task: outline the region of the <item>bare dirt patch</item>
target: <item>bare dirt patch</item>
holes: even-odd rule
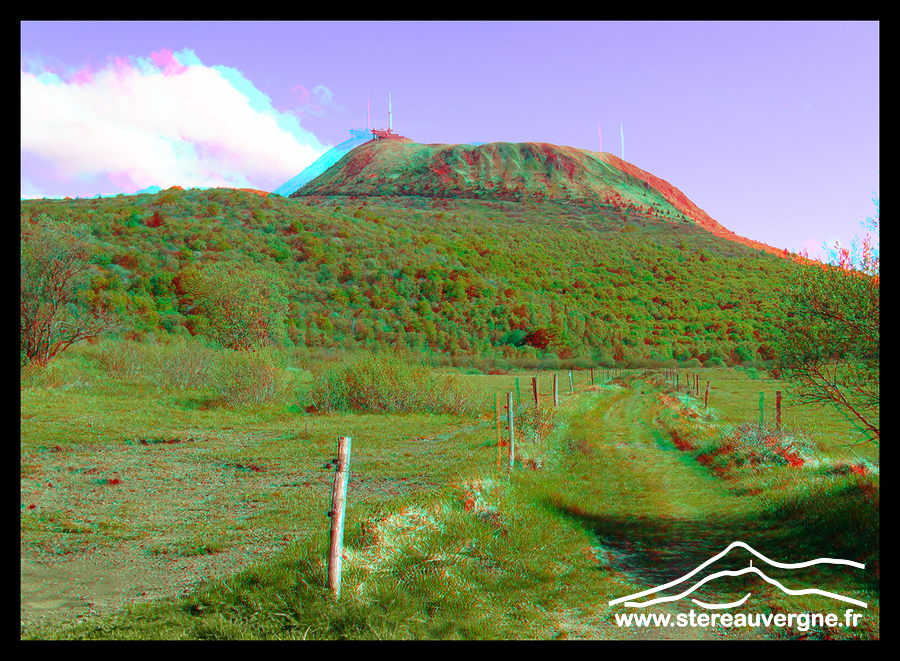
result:
[[[274,490],[293,482],[324,493],[328,486],[326,471],[287,472],[278,466],[257,470],[220,459],[230,450],[255,444],[251,436],[218,437],[186,434],[171,438],[123,440],[121,444],[79,447],[77,451],[55,447],[23,457],[24,472],[21,481],[22,524],[21,547],[21,624],[53,623],[116,611],[128,603],[169,596],[211,577],[238,570],[282,550],[302,530],[255,530],[244,525],[266,506],[249,494]]]
[[[323,520],[334,472],[321,463],[299,466],[267,459],[233,459],[237,456],[252,456],[264,437],[252,434],[217,435],[191,430],[166,438],[123,439],[120,443],[69,448],[51,447],[23,454],[20,484],[21,508],[21,626],[61,623],[110,614],[132,603],[163,598],[192,590],[207,579],[237,572],[272,556],[309,531],[299,524],[283,530],[259,523],[256,517],[277,506],[285,507],[283,497],[297,495],[323,504]],[[389,481],[358,475],[350,488],[359,498],[405,492],[429,486],[414,478]]]

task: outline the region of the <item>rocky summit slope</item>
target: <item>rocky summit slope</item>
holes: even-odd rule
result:
[[[768,252],[782,254],[778,249],[734,234],[703,211],[675,186],[611,154],[543,143],[435,144],[421,144],[406,140],[367,142],[347,153],[323,173],[293,193],[291,197],[314,196],[382,196],[405,195],[448,198],[570,200],[629,209],[636,213],[692,222],[717,235]]]
[[[343,155],[364,143],[366,141],[351,137],[352,138],[332,148],[297,175],[274,190],[273,193],[284,196],[289,196],[305,184],[319,176],[338,161]]]

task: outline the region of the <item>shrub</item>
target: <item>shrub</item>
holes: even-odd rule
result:
[[[269,405],[286,403],[292,379],[284,367],[280,351],[260,348],[252,351],[226,351],[211,375],[212,386],[223,401],[230,406],[255,405]]]
[[[515,446],[516,461],[535,469],[539,467],[547,467],[556,461],[558,448],[549,440],[550,433],[557,423],[557,409],[545,407],[535,407],[531,402],[515,406],[514,412]],[[508,443],[508,439],[504,439],[504,443]]]
[[[659,362],[649,358],[643,357],[633,357],[631,358],[627,358],[624,362],[625,369],[644,369],[656,367]]]
[[[395,354],[377,354],[370,356],[362,356],[322,371],[315,376],[314,384],[308,396],[313,406],[319,411],[342,411],[395,413],[400,412],[417,412],[467,414],[477,412],[472,391],[459,377],[452,375],[435,375],[423,367]]]
[[[80,357],[65,356],[65,357],[58,356],[43,365],[35,360],[20,366],[20,390],[33,388],[40,389],[80,390],[89,388],[92,382],[91,377],[97,374],[90,369],[89,362]]]
[[[201,340],[193,338],[183,338],[164,345],[157,345],[151,354],[150,363],[146,369],[147,375],[158,388],[175,389],[204,388],[209,382],[210,375],[219,353]]]
[[[816,451],[815,445],[795,433],[751,423],[745,423],[735,427],[722,446],[721,451],[729,453],[737,465],[748,463],[753,466],[762,464],[777,465],[802,466],[814,458]]]
[[[748,379],[757,380],[759,379],[759,373],[757,369],[753,367],[745,367],[745,373]]]
[[[173,389],[204,388],[208,386],[211,372],[219,353],[202,340],[194,338],[179,338],[164,344],[147,344],[125,340],[105,340],[92,349],[96,362],[106,374],[114,379],[128,381],[137,381],[154,384],[157,389]]]

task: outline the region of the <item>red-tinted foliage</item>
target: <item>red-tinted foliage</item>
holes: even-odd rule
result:
[[[540,328],[530,331],[525,338],[525,343],[541,350],[545,350],[556,338],[554,332],[545,328]]]
[[[146,221],[146,225],[151,228],[158,228],[163,224],[164,220],[158,209],[154,211],[153,215]]]

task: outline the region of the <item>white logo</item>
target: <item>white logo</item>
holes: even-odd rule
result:
[[[736,540],[723,551],[705,562],[683,577],[658,587],[609,601],[609,606],[624,602],[624,606],[642,608],[659,603],[678,600],[690,594],[705,583],[722,576],[737,576],[749,573],[755,573],[784,592],[791,595],[817,594],[867,608],[867,603],[830,592],[813,588],[798,590],[790,590],[777,581],[767,576],[750,562],[750,566],[740,570],[730,571],[723,571],[710,575],[694,584],[691,588],[677,595],[669,597],[662,597],[648,601],[640,602],[632,601],[654,593],[667,589],[685,581],[699,572],[704,568],[724,556],[736,547],[742,547],[760,559],[772,566],[785,569],[797,569],[820,564],[841,564],[864,569],[866,564],[840,559],[823,558],[797,563],[782,563],[771,560],[744,543]],[[726,604],[708,604],[692,598],[695,604],[708,609],[722,609],[742,606],[752,594],[748,592],[741,600]]]

